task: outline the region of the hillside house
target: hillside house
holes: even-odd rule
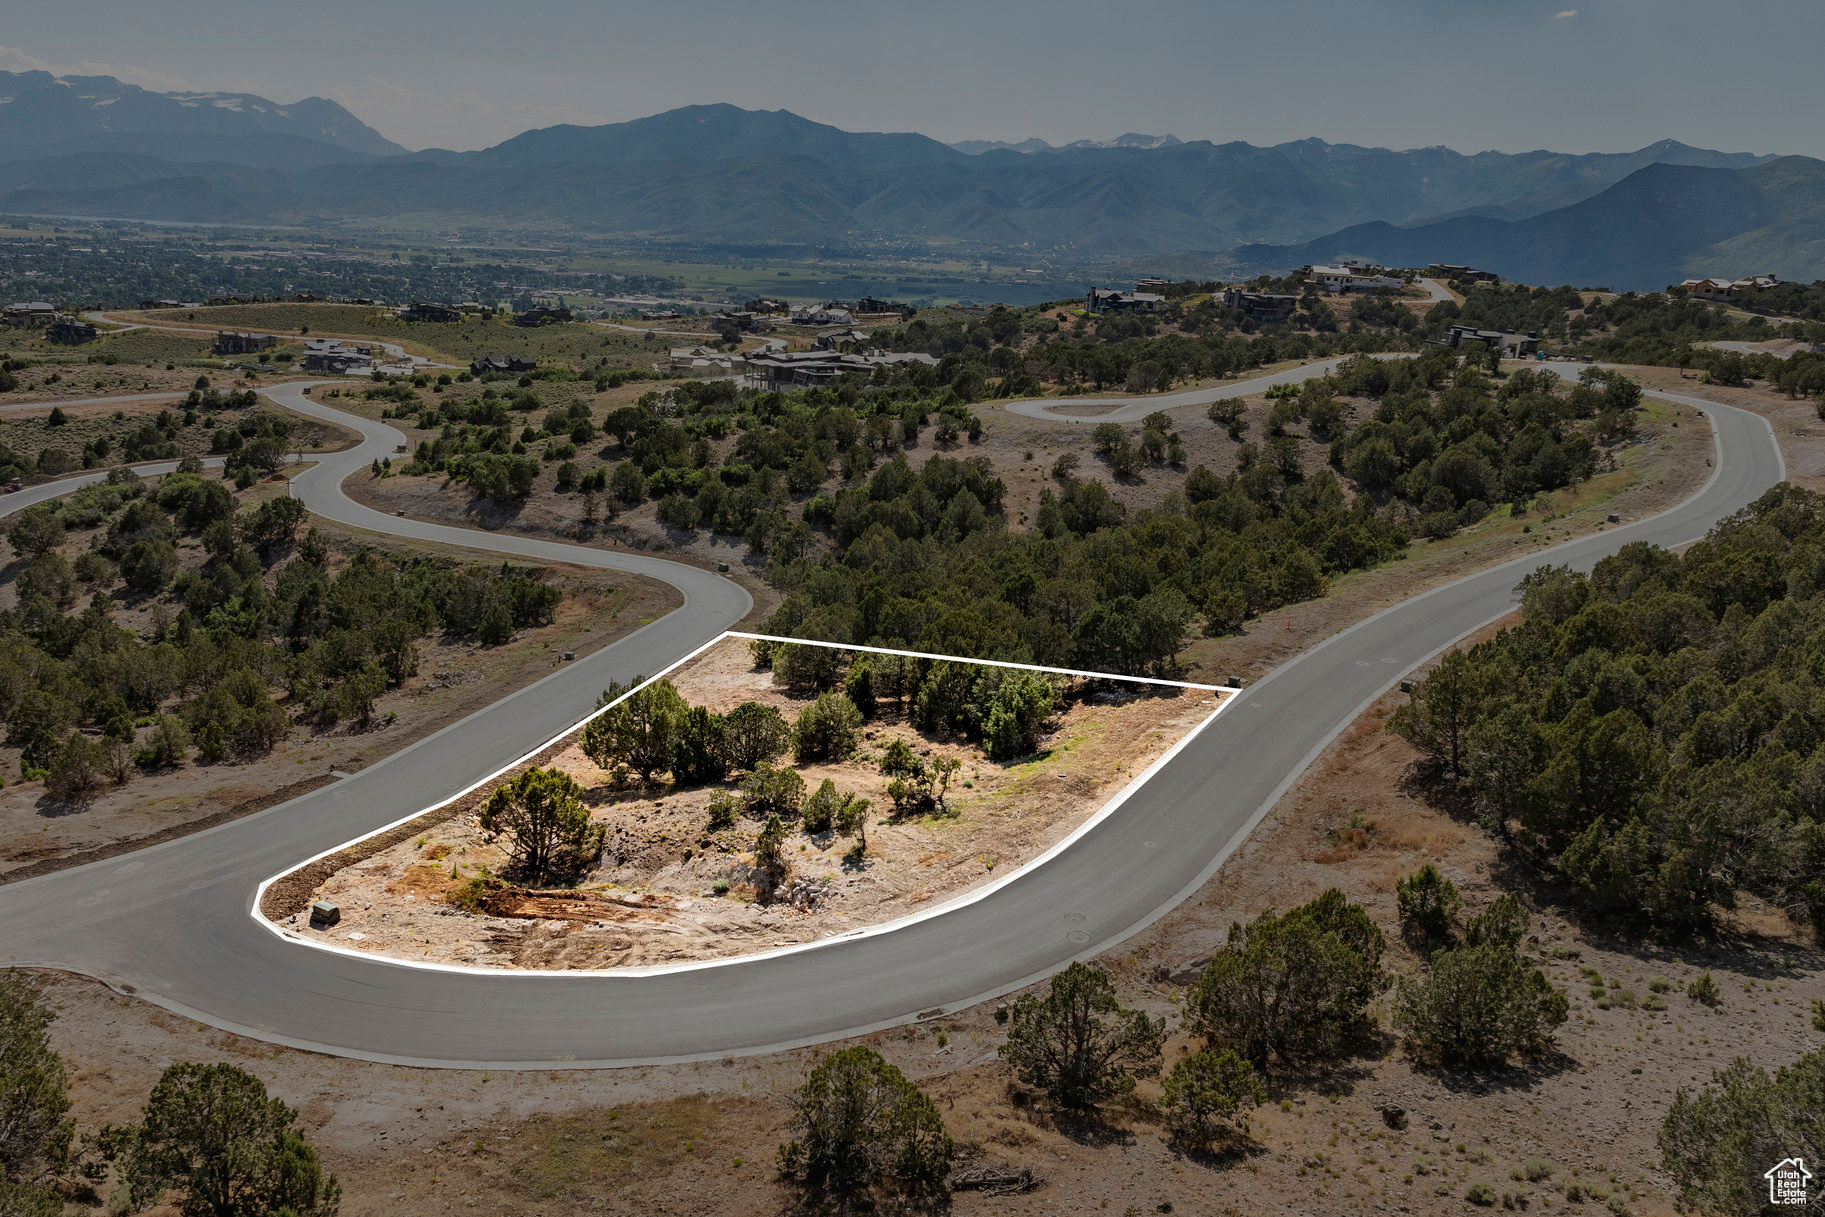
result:
[[[241,332],[217,331],[212,348],[213,353],[220,355],[238,355],[253,354],[273,348],[277,342],[276,336],[268,334]]]
[[[832,325],[851,326],[854,321],[854,315],[850,310],[830,304],[813,307],[803,307],[792,312],[791,323],[803,325]]]
[[[1150,292],[1092,288],[1086,295],[1085,308],[1087,313],[1096,314],[1111,313],[1156,312],[1164,304],[1164,296]]]
[[[566,307],[536,306],[514,315],[514,324],[523,327],[533,327],[551,324],[568,323],[574,319],[572,311]]]
[[[734,366],[730,356],[719,350],[703,345],[697,345],[671,349],[664,369],[677,373],[700,375],[719,371],[726,372],[732,371]]]
[[[1459,264],[1432,263],[1427,268],[1427,272],[1431,277],[1470,283],[1491,282],[1499,282],[1499,276],[1494,273]]]
[[[1715,278],[1688,279],[1671,289],[1692,299],[1700,299],[1723,303],[1738,303],[1780,285],[1781,281],[1776,275],[1764,275],[1731,280]]]
[[[96,326],[88,322],[74,318],[59,318],[47,328],[45,336],[49,342],[67,345],[77,345],[96,340],[99,336]]]
[[[779,389],[807,387],[830,383],[846,375],[870,375],[875,368],[899,363],[914,362],[936,367],[937,358],[921,353],[890,353],[871,351],[864,354],[845,354],[822,351],[789,352],[772,348],[748,353],[735,361],[748,388]]]
[[[396,315],[405,322],[449,323],[460,322],[465,315],[461,308],[430,302],[413,302],[401,308]]]
[[[15,303],[0,308],[0,324],[21,328],[47,325],[56,320],[57,312],[55,305],[47,302],[36,301]]]
[[[1346,262],[1340,265],[1313,265],[1303,268],[1306,281],[1332,293],[1343,294],[1353,291],[1397,290],[1402,286],[1401,279],[1372,273],[1373,268],[1358,262]]]
[[[368,373],[374,368],[370,347],[332,338],[310,338],[305,341],[306,352],[300,361],[300,368],[305,371],[335,374]]]
[[[813,341],[813,347],[820,350],[837,351],[851,350],[866,347],[870,340],[870,334],[850,328],[822,335]]]
[[[536,370],[537,360],[495,355],[489,355],[472,361],[469,368],[471,374],[477,378],[490,374],[508,374],[515,375],[526,374]]]
[[[1235,287],[1228,287],[1218,297],[1225,307],[1232,309],[1253,320],[1270,322],[1283,321],[1289,317],[1297,307],[1299,298],[1295,295],[1254,292]]]
[[[1467,343],[1480,342],[1500,350],[1504,357],[1513,359],[1526,358],[1534,355],[1540,350],[1540,341],[1537,334],[1485,329],[1466,325],[1452,325],[1445,340],[1445,344],[1455,349],[1464,349]]]

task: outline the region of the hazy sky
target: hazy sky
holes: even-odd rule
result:
[[[0,69],[112,74],[148,87],[249,90],[285,103],[314,93],[336,99],[387,136],[409,147],[479,148],[536,125],[619,121],[702,101],[791,111],[853,130],[917,130],[941,139],[1104,138],[1131,131],[1263,144],[1307,137],[1397,147],[1443,144],[1462,150],[1628,150],[1664,137],[1727,150],[1825,155],[1824,1],[1818,0],[1254,0],[1250,3],[1125,0],[826,2],[822,0],[621,4],[580,0],[320,0],[304,5],[254,0],[68,0],[60,4],[11,5],[0,30]]]

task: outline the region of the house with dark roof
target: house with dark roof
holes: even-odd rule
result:
[[[221,355],[238,355],[251,354],[270,349],[276,345],[277,341],[275,335],[245,332],[218,331],[212,347],[213,353]]]
[[[527,374],[537,369],[537,360],[495,355],[490,355],[473,360],[468,368],[473,376],[480,377],[490,374]]]
[[[0,324],[16,327],[32,327],[40,325],[47,325],[56,320],[57,312],[55,305],[41,301],[19,302],[0,308]]]
[[[1142,312],[1153,312],[1158,310],[1164,302],[1164,296],[1157,293],[1114,289],[1093,288],[1086,294],[1085,311],[1092,314]]]
[[[413,302],[399,309],[397,316],[403,321],[412,322],[445,323],[461,322],[464,314],[462,309],[438,303],[424,302]]]
[[[1298,305],[1297,295],[1254,292],[1235,287],[1228,287],[1222,292],[1220,298],[1224,306],[1256,321],[1282,321],[1289,318]]]
[[[51,324],[46,331],[46,337],[50,342],[68,345],[77,345],[96,340],[99,336],[97,327],[89,322],[73,318],[60,318]]]

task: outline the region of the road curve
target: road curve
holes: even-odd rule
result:
[[[544,1068],[701,1059],[815,1043],[978,1002],[1109,948],[1156,920],[1202,885],[1327,743],[1395,681],[1442,648],[1511,609],[1515,582],[1542,562],[1587,567],[1628,541],[1682,544],[1748,503],[1784,475],[1771,430],[1760,417],[1696,399],[1664,395],[1708,413],[1716,430],[1716,468],[1699,493],[1661,515],[1538,552],[1418,595],[1326,640],[1265,676],[1118,810],[1062,854],[976,902],[866,940],[833,941],[797,953],[644,976],[513,975],[432,971],[287,944],[250,917],[254,884],[297,861],[400,817],[475,779],[576,718],[607,679],[658,670],[738,606],[711,602],[715,587],[687,589],[687,606],[626,640],[333,786],[254,816],[116,859],[0,887],[0,962],[58,967],[89,974],[201,1021],[268,1041],[403,1064]],[[636,558],[422,524],[368,511],[342,497],[337,482],[397,442],[391,429],[316,406],[293,388],[283,404],[365,432],[367,440],[296,479],[311,509],[358,526],[538,557],[593,555],[627,570]]]
[[[1350,356],[1338,356],[1319,360],[1281,371],[1232,383],[1151,395],[1144,398],[1083,396],[1064,399],[1020,399],[1008,402],[1003,407],[1006,411],[1022,416],[1056,422],[1093,424],[1137,421],[1154,412],[1182,407],[1207,405],[1213,402],[1258,394],[1278,385],[1300,383],[1307,379],[1328,375]],[[1119,408],[1093,415],[1075,415],[1056,413],[1059,407],[1115,406]],[[1374,355],[1378,358],[1406,358],[1404,353]]]

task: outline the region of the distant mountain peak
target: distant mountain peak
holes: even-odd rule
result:
[[[1130,132],[1108,140],[1079,139],[1063,145],[1054,145],[1036,136],[1016,143],[991,140],[971,140],[955,142],[950,147],[970,155],[979,155],[987,151],[1006,150],[1026,154],[1093,149],[1125,148],[1154,149],[1181,145],[1184,141],[1171,134],[1157,136]]]
[[[254,94],[220,91],[155,92],[108,76],[59,76],[39,71],[0,74],[0,93],[10,99],[0,110],[0,146],[53,147],[63,151],[151,151],[178,159],[234,159],[267,140],[270,154],[288,153],[301,164],[349,156],[388,156],[405,152],[340,105],[322,97],[310,97],[286,106]]]

